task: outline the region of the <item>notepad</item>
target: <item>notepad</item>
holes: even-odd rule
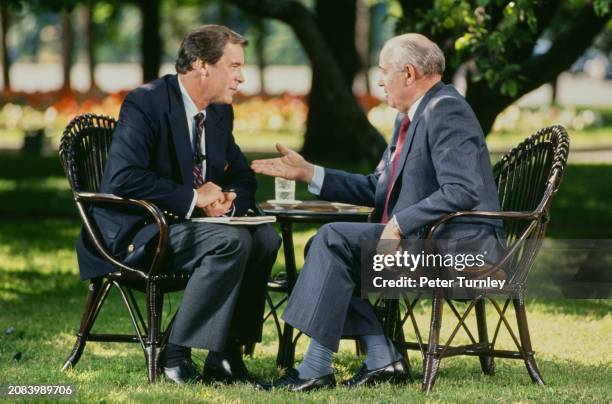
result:
[[[276,223],[276,217],[272,216],[239,216],[237,217],[200,217],[191,219],[192,222],[213,223],[221,224],[234,225],[258,225],[268,223]]]

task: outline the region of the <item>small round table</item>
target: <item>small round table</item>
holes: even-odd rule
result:
[[[286,280],[280,281],[272,279],[269,283],[269,291],[286,292],[288,297],[291,293],[296,282],[297,276],[293,238],[293,223],[317,223],[322,224],[332,222],[367,222],[372,211],[372,208],[347,204],[326,202],[327,201],[309,201],[299,202],[294,203],[285,203],[281,204],[272,202],[261,203],[260,207],[266,215],[271,215],[275,216],[280,227],[282,236],[286,270]],[[268,295],[268,302],[279,333],[279,347],[277,357],[277,365],[286,368],[292,367],[294,363],[295,345],[300,334],[293,339],[293,327],[286,323],[281,330],[276,310],[287,298],[274,305]]]

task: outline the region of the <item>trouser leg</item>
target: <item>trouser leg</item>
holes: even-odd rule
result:
[[[261,341],[263,324],[263,316],[265,308],[265,302],[267,283],[281,243],[281,239],[272,226],[266,225],[248,227],[252,238],[252,244],[251,253],[248,259],[230,328],[230,336],[240,345]]]
[[[373,241],[379,239],[384,226],[379,224],[351,223],[331,223],[321,227],[311,244],[303,267],[282,317],[285,321],[334,351],[338,349],[339,341],[342,336],[355,336],[384,333],[370,304],[366,301],[358,297],[359,289],[361,246],[362,241]]]
[[[229,334],[231,320],[238,298],[242,279],[251,250],[252,240],[250,232],[243,227],[218,225],[216,224],[186,222],[170,226],[170,247],[172,252],[170,262],[174,271],[188,271],[192,273],[184,293],[171,333],[169,341],[177,345],[207,349],[214,351],[222,351]]]

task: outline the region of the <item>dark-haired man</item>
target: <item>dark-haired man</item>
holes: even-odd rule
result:
[[[269,224],[249,228],[188,221],[193,216],[243,215],[253,205],[256,183],[254,175],[232,135],[233,121],[232,99],[243,80],[244,48],[248,40],[224,26],[208,25],[193,30],[183,40],[176,63],[177,75],[168,75],[134,90],[127,95],[122,105],[100,191],[130,198],[150,200],[177,220],[170,226],[170,265],[174,271],[189,271],[191,276],[173,326],[163,362],[165,376],[178,383],[199,381],[203,378],[191,360],[191,347],[209,349],[204,369],[204,379],[230,382],[251,380],[240,354],[240,345],[261,340],[266,283],[280,244],[280,238]],[[139,212],[110,209],[96,209],[94,216],[108,247],[112,253],[128,262],[138,262],[146,251],[146,247],[157,235],[157,225],[144,225],[145,217]],[[98,258],[88,240],[83,236],[77,248],[82,279],[88,279],[111,272],[114,268]]]

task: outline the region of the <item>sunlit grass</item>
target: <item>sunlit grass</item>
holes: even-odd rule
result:
[[[363,388],[352,391],[341,389],[297,395],[281,392],[257,392],[246,386],[202,386],[176,387],[164,381],[154,386],[147,385],[143,356],[137,344],[89,343],[79,364],[74,370],[62,374],[59,368],[71,349],[86,293],[86,284],[79,282],[74,255],[74,240],[78,232],[78,223],[68,220],[28,221],[5,221],[0,222],[0,332],[0,379],[5,383],[32,383],[75,384],[77,401],[137,402],[166,400],[170,402],[282,402],[298,398],[309,401],[351,402],[382,401],[389,402],[424,401],[417,382],[400,388],[386,385],[375,388]],[[576,401],[605,402],[609,400],[612,377],[612,352],[607,340],[612,331],[611,302],[591,301],[538,301],[529,303],[528,312],[534,346],[540,366],[548,386],[542,389],[531,383],[521,361],[497,360],[497,373],[493,378],[481,374],[477,358],[459,357],[443,360],[435,389],[427,400],[446,402],[471,402],[476,398],[487,401]],[[258,376],[269,379],[280,374],[275,365],[277,338],[273,323],[268,320],[264,330],[263,343],[257,345],[254,357],[246,359],[247,366]],[[100,332],[130,332],[130,323],[117,295],[110,296],[95,328]],[[334,363],[338,379],[348,378],[360,365],[361,358],[354,356],[354,342],[345,340]],[[296,256],[300,264],[305,241],[314,233],[312,229],[297,229],[295,238]],[[417,321],[422,331],[428,328],[429,301],[417,304]],[[164,307],[165,319],[179,305],[180,293],[172,295]],[[452,328],[452,312],[445,310],[442,335],[448,337]],[[410,352],[413,373],[419,376],[422,361],[417,352]],[[512,341],[507,333],[501,333],[499,341],[500,348],[512,348]],[[300,338],[297,349],[298,361],[306,350],[308,338]],[[193,354],[200,366],[206,355],[205,351],[195,350]],[[459,334],[455,342],[468,342],[467,336]],[[405,330],[408,339],[413,339],[412,329],[407,326]],[[494,317],[489,309],[489,328],[494,325]],[[23,353],[19,361],[12,359],[17,352]],[[467,324],[473,327],[475,322],[471,317]],[[460,310],[466,308],[462,303],[456,303]],[[282,259],[277,265],[277,271],[282,265]]]
[[[493,377],[483,376],[476,357],[456,357],[443,360],[434,392],[426,399],[420,392],[418,382],[402,387],[382,386],[351,391],[343,389],[298,395],[281,392],[257,392],[246,386],[201,386],[179,387],[164,382],[151,386],[147,384],[143,355],[137,344],[89,343],[77,368],[64,374],[60,369],[73,344],[87,290],[87,284],[79,281],[74,249],[79,228],[72,197],[56,157],[38,158],[4,154],[0,160],[0,384],[21,383],[74,384],[77,389],[76,397],[78,402],[261,402],[269,403],[293,401],[366,402],[474,402],[609,402],[612,394],[612,351],[608,340],[612,332],[612,303],[607,300],[539,300],[528,304],[529,325],[538,362],[548,386],[541,388],[532,384],[521,361],[497,360],[497,374]],[[609,238],[612,223],[611,190],[612,166],[570,165],[560,191],[555,197],[548,236],[555,238]],[[246,358],[247,365],[257,376],[269,379],[280,374],[275,365],[278,336],[271,320],[264,327],[263,341],[256,346],[254,358]],[[99,332],[131,332],[130,321],[116,293],[110,296],[95,328]],[[336,376],[340,379],[347,378],[359,368],[362,359],[354,356],[354,342],[348,340],[341,342],[341,350],[335,361]],[[297,225],[294,237],[298,267],[302,265],[304,244],[316,232],[316,226]],[[417,321],[423,333],[428,329],[430,302],[424,301],[417,305]],[[260,176],[257,197],[260,201],[273,198],[273,180]],[[177,293],[165,300],[164,319],[179,306],[181,294]],[[417,352],[409,352],[414,375],[420,376],[422,361]],[[445,310],[442,333],[448,337],[452,327],[452,312]],[[300,338],[297,348],[297,359],[302,359],[309,338]],[[296,188],[298,199],[312,199],[303,183]],[[512,341],[507,332],[500,335],[500,346],[512,349]],[[282,249],[273,272],[285,270]],[[200,366],[206,355],[205,351],[195,350],[193,354]],[[408,340],[415,337],[408,325],[405,330]],[[489,328],[494,325],[493,312],[489,309]],[[459,333],[456,342],[468,342],[467,337]],[[555,263],[554,257],[543,257],[547,262]],[[22,355],[19,361],[12,359],[19,351]],[[456,303],[460,311],[466,305]],[[467,324],[475,326],[471,317]]]

